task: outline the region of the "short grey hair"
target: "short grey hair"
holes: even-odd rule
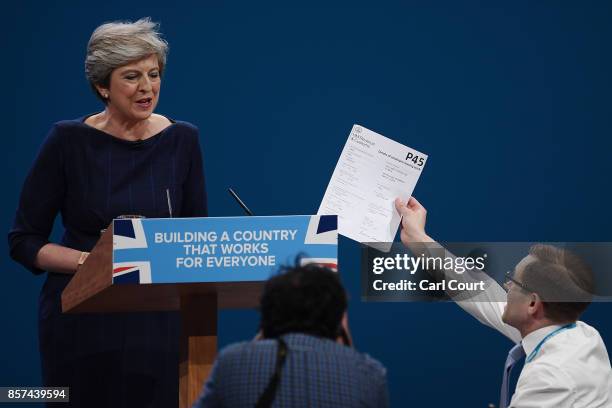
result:
[[[85,64],[85,70],[86,76],[94,92],[103,102],[107,102],[96,89],[96,85],[108,88],[110,84],[110,76],[114,69],[153,54],[157,55],[161,75],[164,68],[168,51],[168,43],[163,39],[158,31],[159,24],[151,21],[149,17],[140,19],[135,22],[123,22],[119,21],[102,24],[95,29],[88,43]]]

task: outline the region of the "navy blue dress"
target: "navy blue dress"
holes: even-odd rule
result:
[[[197,128],[188,123],[177,121],[159,133],[143,141],[124,141],[85,124],[83,118],[56,123],[48,134],[24,183],[13,226],[9,234],[10,256],[35,274],[45,273],[33,265],[38,249],[47,244],[56,217],[59,213],[65,230],[60,245],[89,252],[100,237],[100,233],[117,215],[136,214],[148,217],[169,217],[166,189],[170,192],[173,217],[207,216],[207,208],[202,159]],[[180,318],[177,312],[94,314],[61,314],[61,293],[73,275],[48,272],[39,299],[39,341],[44,386],[70,386],[71,407],[172,407],[178,405],[178,335],[180,331]]]

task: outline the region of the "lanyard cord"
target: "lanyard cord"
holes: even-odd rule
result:
[[[570,323],[559,328],[548,334],[545,338],[540,341],[536,347],[529,355],[526,359],[526,363],[528,363],[532,361],[535,357],[546,341],[553,337],[559,333],[565,330],[571,329],[576,327],[576,323]]]
[[[259,398],[255,406],[257,408],[267,408],[271,406],[275,398],[281,375],[283,366],[288,352],[288,348],[287,345],[283,339],[279,337],[277,340],[278,346],[276,359],[275,370],[264,391]]]

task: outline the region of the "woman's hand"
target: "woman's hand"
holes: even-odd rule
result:
[[[79,261],[82,255],[81,251],[76,250],[52,243],[50,243],[43,246],[39,251],[36,257],[35,266],[43,270],[59,273],[70,274],[74,274],[79,266]]]

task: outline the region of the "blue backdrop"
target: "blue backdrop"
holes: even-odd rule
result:
[[[9,229],[23,180],[41,142],[53,122],[102,110],[84,78],[83,63],[86,43],[93,29],[104,21],[150,16],[159,22],[171,48],[158,112],[199,125],[204,154],[211,216],[242,215],[225,188],[233,186],[256,214],[315,214],[352,123],[358,123],[430,155],[415,194],[429,210],[428,233],[443,241],[612,241],[612,219],[609,215],[612,135],[612,62],[610,50],[612,11],[611,2],[516,1],[512,2],[464,1],[405,2],[380,5],[261,5],[218,2],[176,3],[153,0],[145,2],[76,2],[6,5],[3,21],[3,91],[2,101],[4,129],[2,231]],[[357,346],[382,361],[388,368],[392,405],[484,407],[497,399],[503,362],[511,342],[472,319],[453,304],[372,304],[360,302],[359,247],[344,238],[340,243],[341,276],[351,295],[350,321]],[[9,259],[4,240],[2,262],[0,385],[36,385],[40,383],[36,320],[37,295],[43,281]],[[225,311],[220,315],[220,345],[251,337],[258,323],[255,311]],[[612,304],[597,304],[589,309],[583,320],[599,329],[608,347],[612,350]]]

